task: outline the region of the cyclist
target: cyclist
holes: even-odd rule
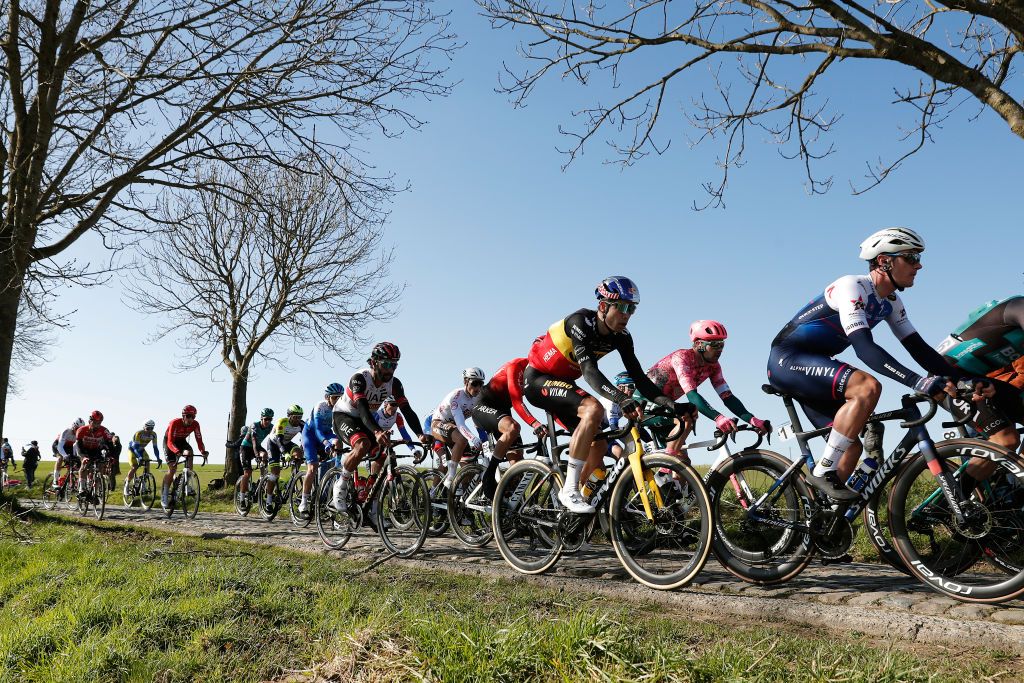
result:
[[[76,418],[70,428],[64,430],[52,444],[53,455],[56,459],[51,489],[58,490],[60,486],[61,468],[66,465],[69,473],[76,466],[74,451],[77,430],[86,424],[82,418]]]
[[[270,408],[263,408],[260,413],[260,419],[247,427],[243,427],[244,431],[240,447],[240,461],[243,472],[239,480],[239,492],[240,503],[247,499],[248,487],[251,479],[253,459],[257,457],[266,457],[266,453],[263,449],[262,444],[264,440],[272,431],[274,427],[273,421],[274,411]]]
[[[990,440],[1011,450],[1017,450],[1020,444],[1016,424],[1024,423],[1024,296],[1016,295],[1000,301],[993,300],[971,312],[965,321],[939,345],[938,349],[950,363],[967,372],[988,377],[994,386],[995,396],[977,402],[978,412],[974,424],[977,431]],[[996,463],[981,458],[972,460],[965,473],[975,480],[985,480],[995,469]],[[970,480],[961,474],[962,485],[967,493],[974,488]]]
[[[521,442],[520,425],[512,416],[512,409],[529,425],[538,439],[547,436],[547,427],[534,417],[523,403],[523,373],[529,361],[525,358],[517,358],[504,363],[482,388],[472,414],[473,422],[477,427],[494,436],[495,440],[494,452],[484,476],[484,495],[491,499],[496,488],[495,473],[500,463],[507,459],[514,461],[519,460],[522,456],[508,457],[513,445]]]
[[[640,419],[639,403],[631,396],[617,389],[598,368],[597,361],[614,350],[618,351],[627,372],[638,380],[637,387],[643,396],[662,406],[674,406],[674,401],[658,392],[657,387],[646,377],[634,351],[632,338],[626,327],[638,304],[638,289],[631,279],[622,276],[611,276],[601,281],[595,290],[597,309],[581,309],[551,325],[545,334],[534,341],[528,357],[529,364],[524,372],[525,395],[532,404],[551,413],[572,432],[566,481],[559,493],[559,500],[569,511],[590,514],[595,508],[584,501],[579,491],[579,481],[586,481],[591,471],[600,465],[606,445],[593,439],[605,417],[605,411],[599,401],[582,390],[574,381],[582,376],[601,395],[618,404],[627,418]]]
[[[390,433],[393,428],[397,428],[403,440],[408,441],[413,441],[406,427],[404,419],[398,411],[399,408],[398,403],[394,397],[389,395],[383,400],[379,409],[374,413],[374,417],[382,429]],[[415,451],[412,446],[408,446],[409,450]]]
[[[88,424],[81,427],[76,431],[74,449],[76,457],[80,460],[78,493],[81,498],[85,493],[84,473],[91,460],[97,460],[97,470],[103,461],[103,449],[112,449],[112,434],[101,424],[105,416],[98,410],[94,410],[90,415]],[[92,500],[93,504],[99,500]]]
[[[419,418],[406,398],[403,385],[394,374],[401,355],[397,346],[389,342],[380,342],[373,347],[368,362],[369,366],[352,375],[344,395],[334,406],[334,430],[338,437],[346,439],[352,447],[342,463],[342,473],[333,490],[333,503],[338,509],[343,506],[352,477],[359,464],[371,451],[374,445],[379,448],[387,448],[389,440],[388,434],[376,421],[372,412],[380,407],[387,395],[394,397],[406,419],[424,445],[429,445],[433,438],[422,432]]]
[[[300,405],[294,404],[288,408],[286,417],[280,418],[272,432],[265,437],[262,443],[263,450],[267,452],[270,472],[266,477],[265,505],[268,509],[272,507],[273,497],[280,471],[283,455],[291,453],[293,438],[302,432],[306,423],[302,418],[303,410]]]
[[[187,468],[191,468],[194,452],[188,441],[189,435],[194,434],[196,443],[205,463],[208,453],[203,442],[199,423],[196,419],[197,409],[192,405],[186,405],[182,410],[181,417],[173,419],[169,424],[164,434],[166,456],[168,471],[163,480],[161,495],[162,506],[166,508],[168,503],[168,492],[176,472],[178,457],[185,458]]]
[[[151,419],[145,423],[143,428],[134,434],[128,445],[130,456],[130,462],[131,468],[124,482],[124,489],[126,493],[130,492],[138,467],[148,459],[146,448],[151,442],[158,467],[162,464],[158,444],[158,437],[155,431],[155,421]]]
[[[302,436],[303,448],[307,469],[306,475],[303,480],[303,488],[301,500],[298,510],[300,514],[305,515],[309,513],[309,496],[313,487],[317,469],[321,466],[321,458],[325,459],[329,450],[333,449],[338,438],[333,429],[333,408],[344,393],[344,387],[340,383],[332,382],[325,389],[323,399],[313,410],[303,429]]]
[[[852,345],[858,357],[876,372],[933,397],[956,390],[946,377],[963,378],[969,375],[947,363],[916,331],[897,292],[913,286],[925,246],[921,236],[907,228],[895,227],[877,231],[861,243],[860,258],[868,262],[869,274],[844,276],[828,285],[821,295],[802,308],[772,341],[767,373],[772,386],[797,398],[814,427],[832,426],[827,443],[807,482],[837,500],[849,500],[859,495],[845,486],[861,454],[862,445],[857,437],[880,398],[881,384],[875,377],[833,357]],[[917,363],[930,374],[923,376],[906,368],[875,342],[870,330],[884,320]],[[983,390],[991,394],[992,386]]]
[[[684,396],[695,409],[715,422],[717,428],[724,433],[734,433],[738,428],[735,420],[724,415],[709,405],[696,389],[709,378],[713,387],[726,406],[735,416],[751,425],[760,434],[765,434],[769,426],[765,421],[753,416],[733,393],[725,380],[719,360],[722,354],[728,334],[723,324],[713,320],[697,320],[692,323],[689,330],[692,347],[679,349],[660,360],[647,371],[647,375],[664,394],[675,400]],[[666,453],[677,456],[681,455],[680,446],[684,443],[689,430],[685,428],[680,437],[666,445]],[[672,425],[651,425],[653,430],[663,438],[671,431]]]
[[[481,393],[485,379],[483,370],[477,367],[470,367],[463,370],[463,388],[457,388],[448,393],[432,413],[431,434],[449,448],[450,457],[447,463],[447,474],[443,482],[444,488],[449,488],[455,479],[458,466],[467,447],[477,451],[481,448],[481,437],[466,422],[466,418],[471,416]]]

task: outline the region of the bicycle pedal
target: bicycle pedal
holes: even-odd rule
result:
[[[831,558],[821,557],[821,565],[826,566],[836,564],[849,564],[853,562],[853,557],[847,553],[837,558]]]

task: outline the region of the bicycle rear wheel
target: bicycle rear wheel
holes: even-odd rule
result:
[[[249,491],[242,492],[241,487],[241,478],[235,484],[233,501],[236,512],[239,516],[245,517],[249,514],[250,506]],[[249,485],[251,488],[254,484],[250,477]]]
[[[340,510],[335,508],[333,504],[333,489],[341,474],[341,469],[332,467],[321,479],[316,489],[315,504],[315,517],[318,534],[326,547],[333,549],[340,549],[348,542],[355,528],[355,521],[349,513],[347,500]],[[351,485],[348,492],[348,498],[352,496]]]
[[[435,469],[431,468],[419,473],[428,489],[428,494],[430,498],[431,516],[429,520],[428,536],[435,537],[443,535],[448,529],[450,525],[449,519],[446,511],[436,506],[439,501],[443,500],[446,494],[442,483],[444,476]]]
[[[157,486],[155,477],[152,473],[144,472],[141,476],[139,483],[139,498],[142,508],[147,511],[152,509],[155,503],[157,494]]]
[[[791,463],[780,455],[767,451],[752,451],[727,460],[717,469],[709,472],[706,486],[711,501],[714,526],[712,550],[719,561],[730,573],[747,582],[768,585],[788,581],[803,571],[813,557],[814,547],[808,528],[812,494],[798,473],[791,475],[755,512],[750,510],[787,470]]]
[[[300,528],[308,527],[312,521],[314,516],[312,508],[306,515],[302,515],[299,511],[303,489],[304,489],[305,478],[309,474],[301,472],[290,479],[286,496],[288,503],[290,520],[293,525]],[[311,501],[310,504],[312,507],[316,503]]]
[[[614,484],[609,502],[611,541],[619,560],[630,575],[640,583],[656,589],[667,590],[684,586],[693,580],[703,567],[709,554],[713,526],[708,496],[699,474],[679,459],[665,455],[653,454],[642,457],[643,492],[639,488],[630,468],[625,469]],[[651,509],[651,519],[647,515],[643,501],[645,497]]]
[[[539,574],[553,566],[559,558],[564,545],[558,535],[558,518],[563,511],[556,505],[557,495],[562,485],[561,473],[538,460],[523,460],[511,466],[499,481],[494,499],[492,514],[492,526],[495,540],[502,557],[517,571],[527,574]]]
[[[936,443],[937,463],[949,474],[957,473],[973,458],[982,458],[996,465],[996,471],[964,500],[957,489],[953,491],[962,510],[965,521],[959,522],[923,455],[918,455],[908,463],[895,483],[889,502],[890,524],[896,549],[913,575],[935,591],[965,602],[994,603],[1008,601],[1024,594],[1024,459],[995,444],[981,440],[959,439]]]
[[[473,547],[481,547],[487,544],[493,536],[490,508],[491,501],[485,499],[482,492],[484,468],[476,464],[461,467],[448,493],[448,506],[449,520],[453,531],[464,544]],[[475,509],[483,506],[483,510]],[[470,498],[476,493],[475,499]]]
[[[399,467],[395,469],[393,477],[383,485],[377,496],[377,525],[380,536],[387,549],[400,557],[410,557],[422,547],[427,535],[431,514],[429,493],[425,483],[412,468]]]
[[[135,486],[141,474],[137,473],[136,475],[136,479],[130,479],[126,476],[121,488],[122,494],[123,504],[125,508],[129,508],[134,507],[137,499],[135,492]]]

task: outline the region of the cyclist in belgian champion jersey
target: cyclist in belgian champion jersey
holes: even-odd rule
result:
[[[595,290],[597,309],[581,309],[550,326],[545,334],[534,341],[528,357],[529,363],[524,372],[525,395],[532,404],[551,413],[572,433],[567,477],[557,498],[569,511],[590,514],[595,508],[582,499],[578,482],[586,480],[592,470],[600,466],[607,445],[603,442],[595,443],[594,439],[605,417],[605,411],[598,400],[581,389],[574,381],[582,376],[601,395],[619,405],[626,418],[640,419],[639,403],[632,397],[617,389],[598,368],[597,361],[612,351],[618,351],[627,372],[637,379],[637,388],[642,396],[662,406],[675,407],[672,399],[660,393],[644,372],[635,355],[632,338],[626,327],[638,304],[638,289],[631,279],[623,276],[612,276],[603,280]]]
[[[664,394],[675,400],[685,397],[696,410],[715,422],[716,427],[725,434],[736,432],[737,425],[735,420],[724,415],[710,406],[697,390],[704,381],[710,379],[712,385],[718,395],[735,416],[754,427],[759,433],[764,434],[770,427],[769,423],[754,416],[732,392],[725,380],[719,360],[722,354],[728,334],[723,324],[713,320],[697,320],[692,323],[689,331],[692,347],[679,349],[660,360],[647,371],[647,375]],[[680,457],[680,447],[685,441],[689,430],[684,430],[676,440],[666,444],[666,453]],[[668,435],[662,430],[656,429],[663,438]]]
[[[915,331],[897,292],[913,286],[925,246],[921,237],[909,229],[898,227],[879,230],[861,244],[860,258],[869,263],[869,274],[844,276],[827,286],[819,296],[801,309],[773,340],[767,367],[770,385],[797,398],[815,427],[833,426],[823,452],[807,481],[834,499],[849,500],[859,495],[844,485],[861,455],[862,445],[857,437],[880,398],[881,384],[875,377],[833,357],[852,345],[858,357],[873,370],[921,393],[941,398],[944,392],[951,394],[956,390],[948,378],[966,378],[970,375],[950,365]],[[917,363],[931,374],[923,376],[906,368],[874,341],[871,330],[884,320]],[[977,384],[990,396],[994,389]]]
[[[344,394],[334,407],[334,430],[338,437],[348,440],[352,448],[342,462],[342,473],[333,491],[333,504],[338,508],[342,507],[353,475],[359,464],[371,452],[373,445],[384,450],[389,444],[388,432],[382,429],[375,419],[373,414],[388,396],[394,397],[408,423],[424,445],[429,445],[434,438],[422,432],[420,420],[406,398],[403,385],[394,374],[401,355],[397,346],[389,342],[379,342],[372,350],[367,367],[353,375]]]
[[[449,488],[455,479],[458,467],[467,447],[477,450],[481,448],[481,437],[466,423],[466,419],[471,416],[480,396],[485,380],[483,369],[472,367],[463,370],[463,388],[454,389],[446,395],[432,413],[431,432],[434,438],[448,446],[450,457],[447,463],[447,475],[443,482],[444,488]]]

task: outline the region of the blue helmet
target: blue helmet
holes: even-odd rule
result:
[[[635,384],[633,380],[627,372],[619,372],[614,378],[614,385],[619,386],[630,384]]]
[[[610,276],[601,281],[595,290],[595,295],[598,300],[612,300],[639,303],[639,293],[638,288],[634,282],[629,278],[624,276]]]
[[[345,391],[344,387],[340,384],[336,382],[332,382],[325,388],[324,392],[325,396],[336,395],[343,395]]]

